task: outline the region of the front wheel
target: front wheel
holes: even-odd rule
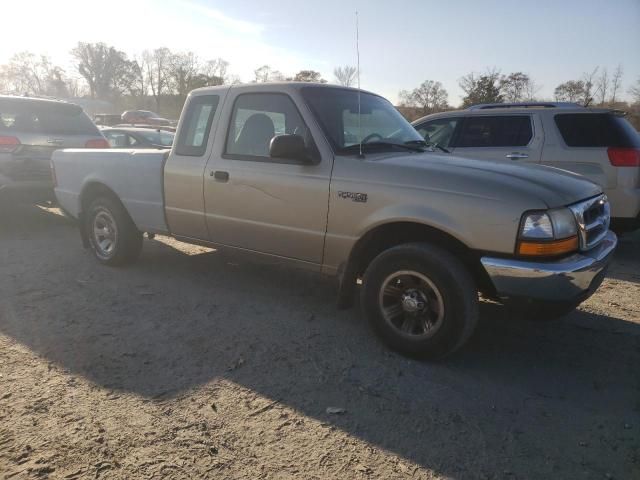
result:
[[[362,307],[373,329],[387,345],[405,355],[433,359],[444,357],[461,347],[474,331],[478,317],[478,299],[476,285],[464,265],[448,252],[430,244],[414,243],[394,247],[382,253],[374,259],[365,272],[361,297]]]
[[[99,262],[111,266],[120,266],[134,262],[139,256],[142,250],[143,238],[142,233],[138,231],[135,225],[120,202],[108,197],[100,197],[92,201],[85,215],[85,223],[83,227],[91,248]]]

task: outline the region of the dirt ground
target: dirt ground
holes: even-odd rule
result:
[[[128,269],[100,267],[81,246],[74,225],[54,211],[23,206],[0,213],[0,478],[153,478],[259,478],[636,479],[640,478],[640,235],[623,239],[613,267],[599,292],[576,312],[556,323],[526,323],[509,317],[502,307],[483,303],[479,328],[466,348],[450,360],[436,364],[412,361],[390,352],[374,338],[358,310],[336,311],[333,282],[310,273],[241,259],[162,238],[146,241],[141,261]],[[342,414],[327,413],[328,406],[344,409]]]

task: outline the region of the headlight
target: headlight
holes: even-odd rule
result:
[[[554,238],[552,225],[550,217],[545,213],[533,213],[526,216],[522,225],[522,230],[520,235],[522,238],[539,239],[552,239]]]
[[[558,239],[562,239],[577,235],[577,223],[573,212],[567,208],[560,209],[552,210],[549,213],[553,227],[554,233],[554,238]]]
[[[516,250],[519,255],[534,256],[552,256],[566,254],[574,251],[578,248],[577,225],[574,215],[569,209],[563,208],[540,212],[534,212],[526,213],[523,217]]]

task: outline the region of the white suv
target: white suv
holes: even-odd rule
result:
[[[623,113],[615,110],[599,108],[586,108],[572,103],[517,103],[513,104],[487,104],[473,106],[465,110],[445,112],[430,115],[415,121],[413,125],[427,141],[458,156],[479,159],[487,159],[511,162],[528,162],[556,167],[583,175],[601,186],[609,198],[612,210],[612,226],[618,230],[633,230],[640,227],[640,135],[624,117]]]

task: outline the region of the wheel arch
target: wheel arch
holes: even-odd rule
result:
[[[462,262],[471,274],[479,290],[490,294],[492,290],[492,284],[480,262],[480,255],[456,237],[440,229],[427,224],[411,221],[394,221],[377,225],[368,231],[354,244],[347,261],[340,275],[338,303],[340,307],[347,308],[352,304],[357,280],[361,278],[368,266],[375,257],[387,249],[407,243],[422,242],[433,244],[451,253]]]
[[[84,247],[89,248],[89,241],[84,224],[86,212],[92,201],[101,196],[106,196],[119,203],[130,219],[132,218],[128,210],[115,191],[104,183],[96,180],[87,182],[82,189],[79,198],[78,223],[82,241]]]

